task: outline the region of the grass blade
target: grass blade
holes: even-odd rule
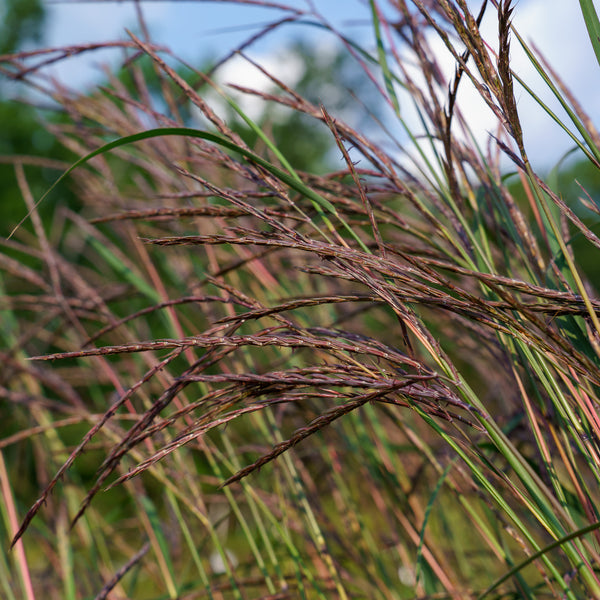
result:
[[[599,64],[600,64],[600,22],[594,5],[593,0],[580,0],[581,11],[585,21],[590,40]]]

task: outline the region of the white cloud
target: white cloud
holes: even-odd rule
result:
[[[254,121],[259,120],[267,109],[272,122],[286,115],[284,108],[274,103],[267,103],[259,97],[251,94],[241,92],[228,85],[232,84],[265,93],[276,93],[279,87],[264,73],[250,62],[240,55],[235,55],[218,70],[214,78],[215,81],[231,99],[237,103],[245,114]],[[293,88],[304,75],[305,67],[301,58],[289,51],[284,51],[278,54],[270,54],[256,61],[265,71],[289,86]],[[227,114],[226,101],[215,91],[208,91],[203,98],[221,118],[225,118]]]

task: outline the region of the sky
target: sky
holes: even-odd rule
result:
[[[261,26],[289,13],[255,6],[245,6],[224,1],[173,0],[167,1],[148,0],[141,3],[144,15],[152,37],[155,42],[167,45],[176,55],[191,61],[212,55],[223,55],[260,30]],[[77,0],[69,1],[46,0],[49,25],[45,44],[58,46],[67,43],[82,43],[110,39],[122,39],[127,37],[123,30],[127,27],[137,31],[135,10],[132,2],[126,0],[119,2],[100,0],[94,2]],[[342,26],[344,31],[354,33],[367,29],[369,8],[362,0],[316,0],[320,12],[336,26]],[[311,27],[295,25],[268,35],[261,43],[253,46],[254,56],[263,55],[279,49],[289,40],[300,34],[309,35]],[[81,66],[77,65],[77,76],[83,81],[93,81],[94,71],[91,61],[81,61]],[[281,0],[281,4],[289,4],[304,10],[308,10],[308,3],[301,0]],[[342,4],[345,8],[341,16],[339,8]],[[316,36],[323,35],[317,31]]]
[[[150,1],[141,4],[153,41],[168,46],[177,55],[196,64],[208,56],[221,57],[259,30],[260,26],[284,14],[280,11],[254,6],[242,6],[226,2],[206,2],[190,0]],[[600,68],[592,51],[577,0],[516,0],[513,23],[528,42],[533,42],[563,79],[595,122],[600,121]],[[55,46],[126,38],[125,28],[137,29],[135,11],[132,2],[78,1],[47,2],[49,20],[45,45]],[[573,144],[523,90],[517,89],[518,106],[525,126],[525,139],[534,163],[550,169]],[[368,26],[369,10],[368,2],[360,0],[314,0],[320,12],[333,24],[349,35],[360,38],[367,46],[374,47],[372,31]],[[285,43],[299,34],[310,37],[314,44],[327,44],[328,34],[313,27],[295,25],[271,34],[248,52],[252,57],[293,78],[293,65],[277,62]],[[79,89],[91,84],[99,78],[100,64],[118,60],[118,53],[106,54],[95,53],[80,59],[65,61],[56,72],[64,83]],[[461,102],[479,142],[486,143],[494,126],[489,113],[475,96],[464,90]],[[554,109],[559,110],[513,38],[512,52],[513,66]],[[490,40],[496,40],[494,9],[490,6],[483,30]],[[230,69],[229,78],[245,77],[244,85],[252,85],[254,76],[248,71]],[[301,0],[280,1],[306,10],[309,4]],[[441,57],[445,52],[441,42],[432,39],[432,47]],[[442,60],[450,74],[453,70],[453,62],[448,58]],[[476,8],[480,3],[472,1],[471,5]]]

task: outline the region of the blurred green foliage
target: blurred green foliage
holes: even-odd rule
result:
[[[0,123],[2,123],[2,133],[0,140],[0,235],[6,236],[27,211],[17,183],[11,157],[20,156],[41,156],[56,159],[67,159],[68,154],[41,123],[38,110],[22,85],[17,81],[12,81],[6,78],[0,78]],[[22,50],[28,43],[42,41],[45,13],[43,3],[39,0],[5,0],[0,7],[0,55]],[[27,180],[35,197],[39,197],[56,177],[56,171],[44,167],[34,166],[25,166]],[[47,207],[42,207],[42,211],[48,211]]]
[[[32,41],[40,41],[42,37],[42,30],[45,14],[44,6],[40,0],[5,0],[0,7],[0,54],[6,54],[22,48],[25,43]]]
[[[557,178],[557,188],[560,195],[595,234],[600,237],[600,215],[586,207],[595,205],[597,211],[600,211],[600,178],[598,168],[585,158],[580,160],[573,161],[561,168]],[[582,233],[573,227],[573,235],[571,243],[580,266],[588,278],[595,286],[597,291],[600,290],[600,268],[594,248],[585,238]]]

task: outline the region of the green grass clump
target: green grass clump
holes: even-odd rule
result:
[[[589,220],[600,212],[592,195],[582,200],[587,214],[559,190],[573,189],[565,174],[538,175],[529,160],[515,94],[531,88],[511,68],[511,45],[516,39],[566,111],[561,126],[577,145],[591,182],[600,166],[600,136],[562,82],[512,27],[512,2],[486,3],[473,15],[464,1],[397,3],[385,10],[371,0],[373,45],[364,47],[310,18],[338,40],[341,54],[370,80],[386,107],[362,106],[388,137],[366,135],[347,124],[323,99],[319,105],[274,77],[275,92],[251,92],[269,106],[279,104],[314,131],[320,163],[309,171],[310,155],[295,165],[282,150],[290,142],[270,133],[291,131],[265,116],[257,123],[215,83],[219,73],[175,67],[171,55],[130,33],[125,68],[96,91],[81,96],[58,87],[48,91],[65,112],[47,126],[78,158],[61,177],[75,188],[78,211],[61,204],[42,220],[37,205],[54,203],[59,186],[36,201],[19,158],[14,172],[29,215],[1,245],[2,425],[0,432],[0,539],[0,580],[5,598],[265,598],[454,598],[600,598],[598,493],[600,478],[600,300],[582,265],[594,264],[600,242]],[[478,147],[460,110],[459,90],[473,85],[500,125],[491,152]],[[36,84],[38,74],[32,53],[12,56],[4,72]],[[433,35],[440,38],[457,65],[448,82],[431,48]],[[227,98],[231,119],[223,121],[205,100],[216,90]],[[598,21],[591,2],[580,2],[596,50]],[[484,18],[497,20],[498,40],[483,40],[479,28]],[[511,161],[512,177],[501,174],[500,154]],[[194,127],[193,111],[202,113],[206,128]],[[326,169],[331,154],[341,161]]]

